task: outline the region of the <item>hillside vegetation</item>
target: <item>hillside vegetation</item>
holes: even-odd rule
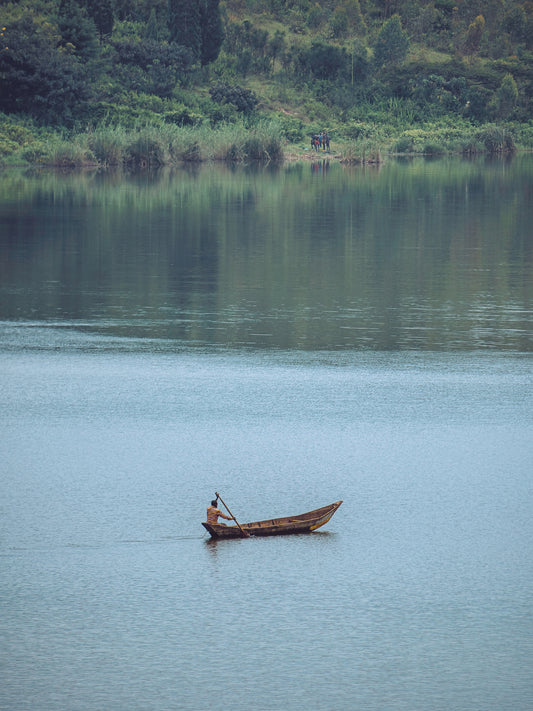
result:
[[[533,147],[533,0],[154,0],[0,0],[0,160],[4,163],[88,164],[145,166],[211,159],[235,160],[266,159],[273,161],[310,151],[310,135],[328,130],[333,152],[346,161],[378,161],[387,153],[501,152]]]

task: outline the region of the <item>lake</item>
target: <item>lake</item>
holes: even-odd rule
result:
[[[277,168],[198,166],[181,170],[134,174],[3,171],[0,175],[0,632],[0,710],[23,711],[179,710],[340,711],[531,711],[533,707],[533,156],[521,155],[509,160],[421,159],[350,168],[320,160]],[[327,526],[310,535],[211,542],[200,523],[217,490],[240,522],[299,513],[342,499],[344,503]]]

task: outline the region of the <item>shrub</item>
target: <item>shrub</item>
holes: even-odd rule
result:
[[[302,121],[294,117],[279,115],[276,122],[279,124],[279,134],[289,142],[292,143],[296,143],[304,139],[306,134],[306,129]]]
[[[21,156],[23,160],[31,164],[40,164],[46,162],[47,153],[46,149],[43,144],[37,143],[30,146],[22,151]]]
[[[182,126],[191,126],[200,124],[203,120],[203,116],[200,114],[193,111],[188,107],[180,105],[172,110],[167,111],[163,114],[163,118],[166,123]]]
[[[31,157],[39,162],[48,165],[66,167],[77,167],[85,165],[92,165],[96,163],[95,157],[86,143],[85,137],[83,135],[73,139],[65,139],[59,136],[55,136],[42,144],[42,148],[35,156],[35,152],[25,151],[24,156],[27,160]]]
[[[199,144],[196,140],[186,148],[181,154],[181,159],[188,162],[197,162],[201,160],[201,152]]]
[[[514,152],[516,148],[513,137],[509,131],[502,127],[496,126],[488,126],[478,133],[476,137],[484,146],[487,152],[491,154],[507,152]]]
[[[250,90],[237,85],[232,86],[225,84],[219,84],[210,89],[209,93],[213,101],[220,104],[232,104],[240,112],[246,114],[250,114],[255,108],[258,102],[257,96]]]
[[[154,131],[146,130],[136,135],[134,139],[126,148],[124,158],[126,164],[141,168],[163,166],[166,161],[166,152],[160,137]]]
[[[188,48],[151,40],[140,41],[123,40],[114,42],[113,46],[118,59],[117,73],[122,85],[134,90],[149,92],[161,97],[169,97],[179,80],[184,78],[191,68],[193,59],[191,52]]]
[[[33,146],[35,141],[34,137],[28,128],[15,122],[16,120],[0,114],[0,161],[19,153],[25,147]]]
[[[376,67],[380,68],[384,65],[398,65],[402,63],[406,57],[409,47],[409,40],[406,32],[402,29],[401,22],[399,15],[393,15],[383,26],[377,38],[374,48],[374,60]]]
[[[227,160],[235,162],[249,160],[275,162],[280,162],[284,159],[282,137],[280,133],[280,125],[276,122],[261,123],[252,129],[245,131],[240,127],[236,127],[229,136],[227,148],[223,157]]]
[[[503,79],[497,93],[498,109],[499,116],[504,118],[509,116],[515,107],[518,101],[518,91],[516,83],[513,77],[510,73],[507,73]]]
[[[79,61],[73,56],[59,50],[53,38],[47,33],[28,15],[7,27],[3,33],[0,55],[0,76],[2,80],[2,89],[0,93],[0,110],[9,113],[25,112],[42,121],[59,122],[67,125],[72,123],[76,114],[83,108],[90,95],[86,79],[86,73]]]
[[[439,144],[432,142],[428,142],[424,147],[422,152],[426,155],[441,155],[445,153],[445,148]]]
[[[322,79],[332,81],[348,66],[348,56],[346,50],[333,45],[321,42],[313,42],[310,47],[303,48],[295,50],[294,62],[296,71],[301,71],[317,79]]]
[[[88,144],[97,160],[104,165],[111,166],[121,165],[124,159],[125,141],[124,131],[122,129],[110,128],[102,128],[89,135]]]
[[[483,152],[484,148],[482,143],[474,139],[470,139],[465,142],[462,147],[462,151],[463,155],[467,156],[471,156],[476,155]]]
[[[406,153],[413,152],[414,148],[414,142],[412,137],[406,136],[401,136],[396,142],[393,148],[393,151],[399,153]]]
[[[354,143],[344,147],[341,153],[341,162],[347,164],[381,163],[382,160],[380,147],[368,142],[364,142],[360,143]]]

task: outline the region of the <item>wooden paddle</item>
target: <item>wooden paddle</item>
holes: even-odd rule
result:
[[[216,496],[222,503],[227,510],[230,515],[235,522],[241,533],[243,537],[249,537],[250,535],[248,532],[244,531],[231,512],[218,492],[216,492]]]

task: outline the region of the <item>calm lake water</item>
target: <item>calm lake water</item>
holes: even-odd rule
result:
[[[510,161],[420,160],[362,169],[320,163],[273,169],[226,169],[217,167],[131,176],[87,173],[0,173],[0,709],[8,711],[196,710],[275,711],[531,711],[533,704],[533,156],[520,156]],[[344,503],[326,527],[309,536],[210,542],[200,524],[216,489],[241,521],[299,513],[343,498]]]

